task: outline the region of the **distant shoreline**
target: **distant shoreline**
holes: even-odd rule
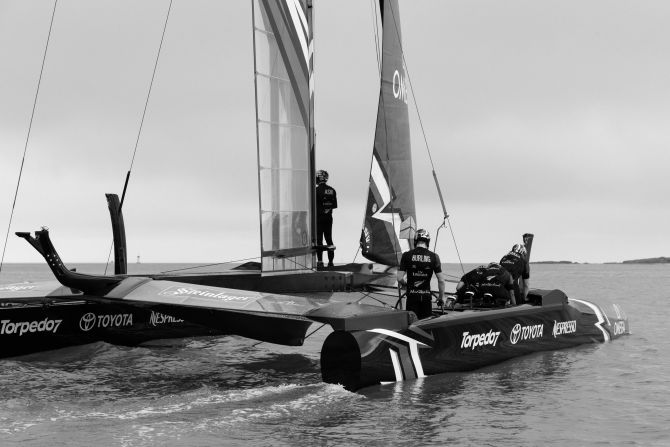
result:
[[[666,257],[659,257],[655,258],[651,258],[631,260],[627,260],[623,261],[623,264],[657,264],[670,263],[670,258]]]
[[[649,258],[630,260],[625,260],[621,262],[604,262],[601,264],[670,264],[670,257],[657,257],[655,258]],[[581,262],[568,261],[562,260],[564,261],[541,261],[531,262],[531,264],[589,264],[591,264],[587,262],[579,263]]]
[[[561,261],[536,261],[530,263],[532,264],[581,264],[578,262],[570,261],[566,261],[565,260]]]

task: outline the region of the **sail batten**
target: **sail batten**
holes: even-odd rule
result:
[[[307,0],[253,0],[254,48],[259,195],[259,211],[261,231],[261,266],[263,274],[270,274],[311,270],[314,264],[312,246],[312,188],[312,124],[311,67],[310,52],[312,37],[310,28],[311,12]]]
[[[381,41],[381,71],[380,94],[365,219],[360,241],[363,255],[372,261],[388,265],[398,265],[402,251],[408,250],[416,228],[410,140],[405,68],[403,63],[400,24],[398,18],[398,0],[380,0],[379,8],[383,35]]]

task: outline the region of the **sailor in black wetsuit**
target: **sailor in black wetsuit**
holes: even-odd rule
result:
[[[505,255],[500,261],[500,263],[512,276],[517,304],[523,304],[526,300],[529,288],[529,264],[526,249],[523,244],[515,244],[510,252]]]
[[[317,238],[316,240],[318,245],[323,245],[324,237],[328,248],[328,266],[332,268],[334,257],[334,247],[332,237],[333,209],[337,208],[337,199],[335,189],[326,184],[329,178],[328,172],[320,169],[316,174],[316,180],[317,184],[316,191],[316,208]],[[317,250],[317,256],[318,262],[316,267],[323,267],[322,257],[323,253],[322,250]]]
[[[434,272],[438,278],[439,302],[444,300],[445,276],[441,269],[441,262],[439,256],[428,249],[430,241],[430,233],[420,228],[416,233],[414,238],[415,248],[404,253],[397,273],[398,284],[406,284],[407,290],[407,301],[406,310],[412,311],[421,319],[432,316],[432,298],[430,281]]]
[[[487,305],[486,300],[488,293],[493,301],[491,304],[506,303],[509,301],[512,305],[516,304],[513,289],[513,283],[511,274],[498,263],[491,263],[486,266],[481,266],[465,274],[461,279],[456,288],[459,302],[463,304],[469,291],[474,305]]]

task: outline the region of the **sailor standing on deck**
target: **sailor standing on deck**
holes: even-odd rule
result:
[[[512,276],[517,304],[523,304],[526,300],[529,289],[529,266],[527,252],[523,244],[515,244],[510,252],[503,256],[499,264],[508,271]]]
[[[432,313],[432,297],[430,281],[434,272],[438,278],[439,300],[443,302],[446,278],[441,269],[441,262],[439,256],[428,249],[430,241],[430,235],[425,229],[419,229],[416,233],[414,238],[415,248],[406,252],[402,256],[397,275],[398,283],[407,287],[407,301],[406,310],[414,312],[419,319],[430,317]]]
[[[318,245],[323,245],[324,236],[328,249],[328,266],[333,268],[334,252],[334,247],[332,237],[333,209],[337,208],[336,190],[327,184],[329,177],[328,171],[320,170],[316,174],[316,208],[317,220],[316,218],[317,238],[316,240]],[[317,250],[317,267],[323,267],[322,257],[323,253],[322,250]]]

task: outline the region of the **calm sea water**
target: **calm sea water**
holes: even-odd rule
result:
[[[531,286],[563,289],[569,296],[622,305],[631,320],[633,334],[615,342],[531,355],[472,372],[438,375],[414,381],[369,388],[354,394],[320,381],[319,348],[328,331],[324,327],[308,339],[302,348],[283,347],[231,337],[168,341],[155,346],[128,348],[99,343],[8,360],[0,360],[0,445],[125,446],[165,445],[174,446],[255,445],[281,446],[364,445],[562,446],[611,445],[670,446],[670,330],[668,326],[670,295],[670,265],[532,265]],[[42,265],[7,265],[0,276],[1,284],[26,279],[51,279],[50,275]],[[155,265],[132,265],[133,272],[166,270],[175,266]],[[87,265],[78,270],[100,273],[105,267]],[[448,271],[459,274],[454,265]]]

